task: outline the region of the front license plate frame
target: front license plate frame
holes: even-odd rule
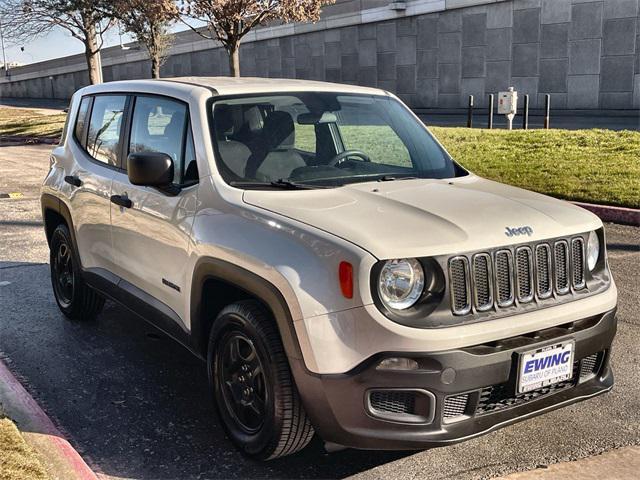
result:
[[[523,352],[519,356],[517,384],[517,394],[525,393],[558,383],[569,380],[573,378],[573,367],[575,352],[575,340],[569,340]]]

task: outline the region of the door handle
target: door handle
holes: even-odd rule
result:
[[[64,176],[64,181],[69,184],[76,187],[80,187],[82,185],[82,181],[76,176]]]
[[[133,206],[133,202],[131,200],[124,196],[118,195],[113,195],[110,197],[110,201],[115,204],[125,208],[130,208]]]

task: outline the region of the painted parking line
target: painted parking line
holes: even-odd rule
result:
[[[0,199],[9,198],[19,198],[23,197],[23,194],[20,192],[12,192],[8,193],[0,193]]]
[[[0,287],[2,287],[10,285],[13,282],[5,281],[0,281]]]

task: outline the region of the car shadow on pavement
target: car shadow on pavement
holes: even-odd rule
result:
[[[225,436],[208,393],[205,364],[175,342],[122,307],[108,302],[96,323],[68,322],[58,310],[50,291],[48,265],[22,263],[13,268],[4,268],[2,277],[10,283],[0,289],[6,314],[0,321],[0,352],[11,360],[11,367],[45,410],[69,437],[71,442],[93,468],[108,476],[143,479],[238,478],[339,478],[351,475],[406,456],[408,452],[379,452],[348,450],[327,454],[320,440],[315,438],[305,450],[295,455],[264,463],[252,461],[239,453]]]

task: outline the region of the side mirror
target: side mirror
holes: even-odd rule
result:
[[[173,161],[169,155],[159,152],[140,152],[128,154],[127,163],[127,171],[129,180],[133,185],[161,187],[170,185],[173,181],[174,173],[174,168]]]

